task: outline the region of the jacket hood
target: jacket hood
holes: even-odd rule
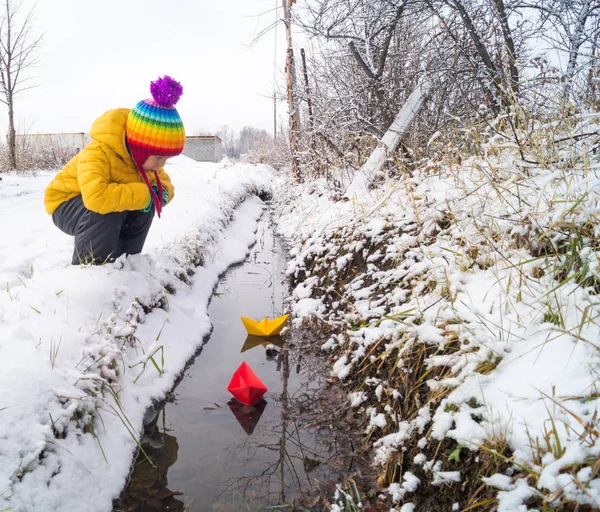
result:
[[[130,109],[120,108],[107,111],[94,122],[90,130],[90,135],[92,139],[106,145],[125,161],[133,163],[133,160],[127,150],[125,143],[125,128]]]

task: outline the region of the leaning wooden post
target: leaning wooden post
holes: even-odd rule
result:
[[[358,199],[362,196],[368,193],[368,189],[369,185],[373,179],[382,169],[389,155],[395,151],[402,138],[409,128],[412,122],[420,110],[425,100],[429,95],[433,85],[432,81],[428,79],[423,79],[418,84],[413,91],[396,116],[390,127],[371,154],[363,166],[356,172],[352,182],[345,191],[345,196],[351,199],[355,198]]]
[[[284,20],[286,28],[287,47],[286,58],[287,88],[287,96],[289,112],[289,137],[292,160],[292,174],[295,179],[301,180],[297,151],[298,115],[295,107],[294,88],[295,84],[294,75],[294,62],[293,47],[291,27],[291,12],[292,4],[297,0],[282,0],[285,14]]]

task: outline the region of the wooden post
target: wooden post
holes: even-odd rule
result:
[[[301,48],[301,56],[303,73],[305,84],[305,91],[308,110],[309,125],[310,131],[311,145],[314,149],[314,121],[310,89],[307,70],[305,52],[304,48]]]
[[[289,137],[292,160],[292,174],[295,179],[300,180],[300,172],[297,151],[298,115],[295,105],[294,90],[295,83],[294,76],[294,64],[293,45],[291,27],[291,7],[295,0],[282,0],[285,14],[284,20],[286,28],[287,49],[286,56],[287,92],[287,96],[289,112]]]

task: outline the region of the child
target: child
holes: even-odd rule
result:
[[[122,254],[136,254],[141,252],[156,209],[159,218],[164,206],[174,198],[174,188],[163,167],[167,159],[182,153],[185,142],[185,133],[181,119],[174,106],[183,92],[181,84],[166,75],[151,83],[152,99],[143,100],[132,109],[116,109],[107,112],[95,121],[90,131],[92,141],[81,151],[58,173],[45,190],[44,204],[55,225],[64,232],[75,237],[72,264],[88,263],[99,264],[114,260]]]

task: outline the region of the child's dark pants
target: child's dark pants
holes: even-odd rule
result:
[[[87,263],[100,264],[114,260],[122,254],[139,254],[142,249],[154,216],[153,206],[149,212],[135,211],[114,212],[106,214],[101,214],[90,211],[84,205],[81,196],[77,196],[60,205],[52,215],[53,221],[57,227],[67,234],[74,236],[75,247],[72,260],[73,264]]]

